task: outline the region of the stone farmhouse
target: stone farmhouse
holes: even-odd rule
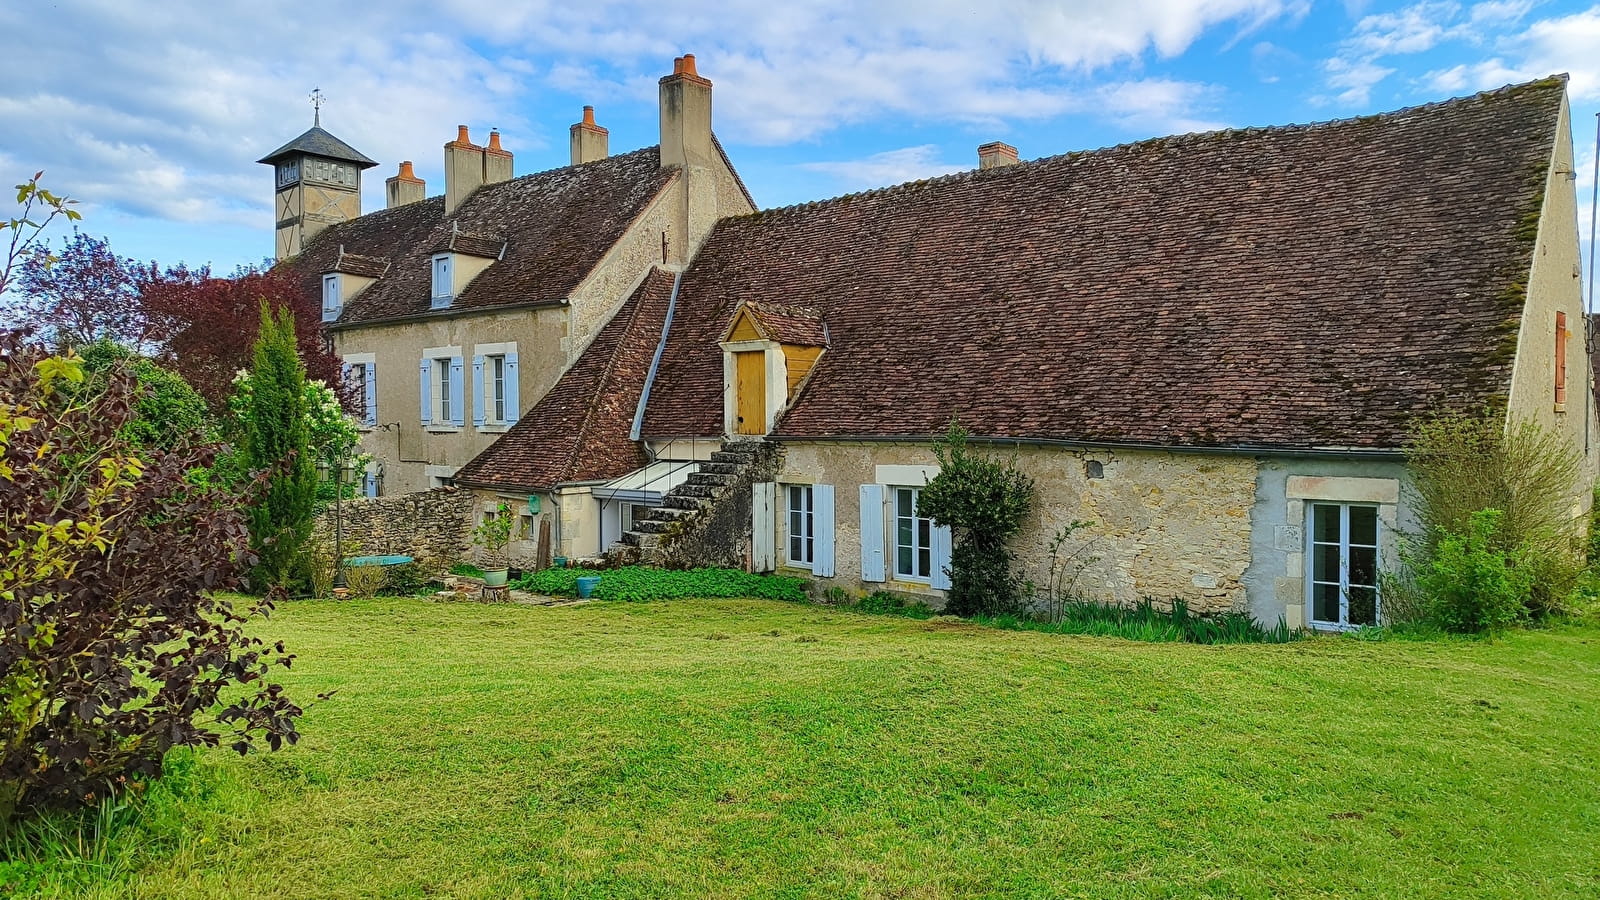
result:
[[[1600,445],[1583,334],[1574,167],[1564,76],[1375,116],[1315,124],[1183,135],[1023,162],[1007,144],[985,144],[973,171],[782,209],[758,211],[711,131],[711,87],[689,56],[661,81],[661,144],[612,157],[589,111],[572,129],[572,166],[516,178],[496,135],[481,149],[462,133],[446,146],[446,194],[429,199],[406,163],[388,183],[389,209],[360,216],[344,198],[371,161],[317,128],[264,159],[278,169],[279,254],[320,298],[333,342],[365,389],[370,493],[405,493],[450,483],[474,492],[476,517],[508,502],[528,527],[516,550],[530,563],[553,555],[735,565],[802,574],[849,589],[892,589],[941,603],[952,536],[918,514],[918,490],[938,471],[930,440],[956,418],[983,444],[1012,456],[1038,483],[1037,505],[1017,545],[1019,561],[1037,575],[1059,527],[1084,519],[1097,561],[1082,574],[1080,592],[1108,601],[1183,598],[1196,610],[1246,609],[1263,621],[1335,629],[1374,623],[1381,615],[1378,572],[1394,562],[1397,535],[1410,524],[1402,446],[1415,419],[1441,409],[1499,408],[1558,433],[1590,462],[1571,502],[1575,525],[1586,514]]]

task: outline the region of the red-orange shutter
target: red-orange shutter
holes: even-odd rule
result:
[[[1555,403],[1565,403],[1567,358],[1567,341],[1566,316],[1564,312],[1557,312],[1556,317],[1555,344]]]

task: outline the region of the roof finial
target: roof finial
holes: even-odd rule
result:
[[[320,109],[325,99],[323,92],[318,88],[314,88],[310,96],[310,101],[314,108],[314,127],[320,127]]]

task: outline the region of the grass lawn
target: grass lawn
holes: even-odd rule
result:
[[[686,601],[537,608],[385,600],[286,604],[267,628],[301,655],[289,681],[299,697],[338,690],[305,717],[301,744],[285,753],[238,758],[221,749],[188,757],[93,862],[53,858],[34,869],[49,894],[122,898],[261,897],[1596,897],[1600,889],[1600,628],[1515,633],[1498,641],[1372,642],[1330,637],[1285,645],[1196,646],[1057,636],[864,615],[767,601]]]

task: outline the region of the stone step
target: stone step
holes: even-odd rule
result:
[[[675,488],[669,498],[674,496],[688,498],[701,499],[709,503],[717,498],[720,486],[708,484],[696,484],[684,483]]]
[[[725,442],[721,445],[720,452],[728,452],[746,455],[752,455],[760,452],[765,446],[765,442],[753,440],[738,440]]]
[[[674,492],[663,497],[663,510],[668,508],[689,511],[697,511],[709,505],[709,501],[703,497],[685,496]]]
[[[684,484],[691,485],[725,486],[735,480],[736,476],[703,472],[697,472],[688,476]]]
[[[705,466],[713,464],[733,464],[741,467],[750,463],[753,455],[747,453],[722,451],[718,450],[711,454],[709,463],[701,463],[700,471],[706,471]]]
[[[635,523],[647,521],[675,521],[695,514],[699,510],[663,506],[651,509],[649,513],[636,519]]]
[[[743,469],[748,462],[747,458],[735,460],[703,462],[699,465],[698,472],[707,474],[736,475]],[[730,454],[730,456],[742,456],[739,454]]]
[[[659,536],[655,534],[649,534],[636,531],[625,532],[621,537],[620,542],[628,546],[642,550],[653,549],[659,542]]]
[[[664,533],[673,528],[675,524],[672,520],[647,519],[635,522],[633,530],[644,535],[652,535]]]

